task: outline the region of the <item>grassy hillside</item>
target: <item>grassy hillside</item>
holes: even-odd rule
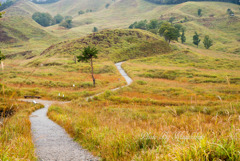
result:
[[[3,78],[3,82],[7,83],[9,87],[20,89],[20,96],[27,95],[39,95],[45,97],[45,98],[69,100],[80,97],[85,97],[110,89],[118,87],[125,84],[124,79],[120,76],[115,67],[113,61],[119,61],[126,60],[138,57],[144,57],[154,55],[163,54],[170,51],[170,47],[157,36],[150,33],[137,30],[106,30],[101,32],[92,34],[83,38],[64,42],[54,45],[45,50],[41,55],[32,59],[28,59],[30,53],[26,53],[22,52],[18,55],[8,55],[8,57],[12,59],[5,61],[6,70],[0,72]],[[74,59],[75,56],[80,54],[83,47],[94,44],[100,52],[99,57],[94,64],[96,68],[95,72],[97,81],[96,87],[92,87],[90,72],[90,68],[88,63],[79,63],[75,64]],[[64,94],[65,98],[57,96],[59,93]],[[25,60],[19,60],[20,54]],[[75,89],[72,85],[75,84]]]
[[[18,53],[24,52],[31,51],[32,55],[32,56],[37,55],[49,46],[49,43],[53,43],[60,40],[56,37],[39,25],[29,18],[20,16],[16,16],[12,17],[13,16],[9,17],[5,17],[0,20],[1,21],[0,28],[1,36],[0,40],[1,44],[0,46],[3,52],[8,55],[12,55],[13,54],[18,55]]]
[[[104,30],[100,32],[91,34],[85,37],[78,39],[70,41],[62,42],[56,45],[52,45],[41,54],[46,56],[59,54],[58,55],[70,54],[75,55],[79,53],[82,48],[89,45],[91,46],[93,45],[97,47],[100,52],[100,56],[116,62],[122,61],[135,58],[148,56],[162,53],[166,53],[170,51],[170,48],[167,43],[163,41],[160,37],[153,34],[152,33],[139,30],[121,30],[115,29],[117,30]]]
[[[71,2],[67,1],[60,1],[56,3],[40,5],[32,3],[28,1],[19,1],[18,3],[6,10],[7,14],[5,20],[1,20],[1,27],[8,40],[8,45],[2,44],[0,46],[6,54],[13,54],[25,51],[25,48],[38,54],[52,44],[58,42],[70,39],[78,38],[87,34],[92,33],[93,27],[97,27],[99,30],[121,28],[126,28],[135,21],[147,19],[154,19],[168,20],[171,16],[176,17],[175,24],[187,17],[189,21],[182,24],[186,27],[187,45],[193,46],[192,41],[192,37],[195,31],[201,32],[201,40],[207,33],[214,41],[214,45],[210,48],[214,50],[239,54],[239,49],[238,45],[239,39],[239,21],[239,17],[240,13],[238,5],[229,3],[213,2],[189,2],[177,5],[159,5],[144,1],[145,0],[124,0],[113,2],[107,10],[103,5],[109,1],[99,1],[93,5],[93,1],[77,0]],[[48,12],[54,16],[57,12],[64,15],[71,15],[74,17],[73,22],[73,28],[68,30],[58,26],[59,25],[43,28],[31,19],[31,16],[35,11]],[[81,6],[83,10],[94,7],[96,8],[95,12],[83,14],[84,15],[76,15],[75,11]],[[235,15],[234,17],[229,17],[226,12],[228,8],[234,11]],[[197,11],[200,7],[203,13],[202,17],[197,17]],[[67,7],[66,11],[57,8],[60,7]],[[202,42],[199,48],[203,48]],[[11,31],[8,27],[14,28]],[[27,37],[29,40],[23,39]],[[18,31],[17,36],[15,31]]]
[[[207,3],[203,2],[190,2],[182,4],[182,6],[169,15],[181,14],[184,16],[188,17],[189,21],[183,24],[186,28],[187,32],[186,31],[187,39],[187,44],[193,46],[192,37],[195,31],[201,34],[202,42],[205,35],[209,35],[213,39],[214,43],[213,47],[210,49],[214,50],[234,53],[239,54],[240,52],[239,46],[240,32],[239,28],[240,24],[240,11],[238,5],[223,3],[219,3],[211,2]],[[229,7],[235,12],[235,17],[230,17],[225,13]],[[197,16],[197,11],[199,8],[203,10],[203,14],[201,18]],[[200,48],[205,48],[201,42]],[[182,18],[179,16],[178,21]]]
[[[78,11],[82,10],[85,11],[88,9],[90,9],[94,11],[94,12],[100,10],[104,8],[107,3],[113,3],[112,0],[62,0],[55,3],[49,4],[44,4],[38,5],[44,8],[51,12],[49,13],[55,14],[55,15],[59,13],[66,16],[66,15],[70,15],[74,16],[78,15]]]
[[[48,12],[32,3],[25,1],[19,1],[9,8],[5,10],[5,13],[2,19],[0,19],[0,30],[1,34],[0,43],[1,41],[0,47],[6,55],[10,54],[21,55],[22,52],[26,52],[30,51],[31,53],[30,57],[38,54],[49,46],[49,43],[57,42],[58,38],[45,28],[36,23],[31,17],[34,12],[39,11]]]
[[[239,56],[233,54],[228,56],[224,54],[217,53],[221,58],[183,49],[168,54],[132,60],[123,64],[124,68],[134,81],[130,86],[115,92],[106,91],[103,95],[96,97],[89,102],[85,102],[81,99],[73,101],[72,105],[55,105],[51,107],[48,114],[50,118],[62,126],[83,146],[101,157],[105,160],[147,160],[145,161],[170,160],[239,160],[239,139],[240,135],[238,131],[240,127],[239,121],[240,107],[239,101],[240,97],[240,75]]]
[[[238,5],[216,2],[189,2],[176,5],[159,5],[140,0],[118,0],[105,9],[105,3],[110,3],[110,0],[91,1],[87,0],[62,0],[56,3],[38,5],[25,0],[21,0],[6,10],[7,14],[0,21],[0,49],[6,54],[7,58],[4,62],[6,70],[0,70],[0,82],[9,87],[3,92],[3,85],[0,86],[0,113],[10,108],[9,113],[12,114],[11,107],[18,109],[0,128],[0,160],[15,160],[20,157],[26,160],[35,158],[30,132],[29,115],[37,106],[21,105],[4,96],[17,91],[17,96],[22,97],[26,95],[40,96],[44,99],[59,100],[73,100],[71,105],[55,105],[51,107],[48,114],[50,118],[62,126],[85,148],[106,160],[144,160],[148,161],[161,160],[239,160],[239,145],[240,86],[240,51],[239,44],[240,36],[239,23],[240,11]],[[187,40],[184,45],[174,41],[170,46],[159,36],[143,30],[121,29],[126,28],[135,21],[151,19],[169,20],[170,17],[176,17],[174,23],[180,23],[185,27]],[[30,18],[35,11],[48,12],[53,15],[59,13],[73,16],[73,28],[65,29],[57,25],[44,28],[39,25]],[[80,54],[82,49],[88,45],[96,47],[99,51],[99,58],[94,60],[94,73],[96,80],[96,88],[92,84],[91,71],[89,63],[75,63],[76,56]],[[192,43],[192,36],[195,31],[201,34],[201,40],[207,34],[213,39],[214,43],[210,50],[204,50],[202,43],[197,49]],[[135,82],[129,86],[114,92],[107,91],[127,84],[124,79],[117,70],[114,62],[124,61],[129,60],[122,66]],[[79,9],[93,9],[95,12],[77,15]],[[86,102],[84,98],[105,91],[105,93]],[[229,17],[226,12],[229,7],[235,12],[235,17]],[[197,15],[197,9],[202,9],[202,18]],[[93,27],[97,27],[101,32],[92,33]],[[181,23],[185,18],[189,21]]]

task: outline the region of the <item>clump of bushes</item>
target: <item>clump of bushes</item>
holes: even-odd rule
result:
[[[60,26],[67,28],[72,28],[72,17],[70,16],[66,16],[65,19],[62,15],[58,14],[57,15],[53,17],[48,13],[35,12],[32,16],[32,19],[42,26],[46,27],[51,26],[56,24],[60,24]]]

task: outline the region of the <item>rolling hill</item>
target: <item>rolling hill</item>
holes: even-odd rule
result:
[[[171,17],[175,17],[177,19],[173,23],[180,23],[187,16],[188,21],[180,24],[186,27],[187,45],[193,46],[192,41],[192,37],[195,31],[199,32],[201,35],[201,39],[203,39],[204,35],[208,35],[213,39],[214,43],[212,50],[239,54],[240,50],[238,46],[240,38],[240,32],[239,28],[240,22],[240,11],[238,5],[229,3],[215,2],[188,2],[176,5],[160,5],[151,3],[144,0],[120,0],[113,2],[106,0],[97,1],[77,0],[68,1],[64,0],[50,4],[36,4],[25,0],[21,0],[6,10],[6,15],[1,21],[0,32],[5,36],[0,39],[7,40],[0,44],[0,46],[6,54],[13,54],[29,50],[38,55],[49,46],[55,43],[70,39],[74,39],[92,33],[93,27],[96,27],[100,30],[122,28],[126,28],[135,21],[155,19],[167,20]],[[73,28],[68,30],[56,25],[44,28],[31,19],[31,17],[34,12],[48,12],[53,16],[58,13],[65,15],[69,15],[73,16]],[[91,8],[95,11],[81,15],[77,15],[78,10],[86,10]],[[235,13],[235,17],[229,17],[226,12],[228,8],[232,9]],[[197,17],[197,11],[200,7],[202,10],[202,17]],[[109,8],[105,8],[106,3],[110,3]],[[203,48],[202,44],[199,48]]]
[[[220,2],[188,2],[175,5],[161,5],[143,0],[64,0],[49,4],[37,4],[27,0],[21,0],[5,10],[6,14],[0,20],[0,49],[7,57],[2,63],[4,70],[0,70],[0,116],[0,133],[4,135],[0,139],[0,157],[4,160],[36,160],[39,147],[33,144],[30,122],[30,113],[41,106],[20,104],[12,99],[37,96],[45,100],[52,100],[71,101],[66,104],[53,104],[48,110],[47,116],[62,127],[85,149],[104,160],[117,160],[121,161],[136,160],[152,161],[163,160],[239,160],[240,146],[240,123],[239,119],[240,113],[240,46],[240,14],[239,5]],[[184,44],[174,40],[169,44],[160,36],[145,30],[127,28],[136,21],[156,19],[160,21],[167,21],[174,16],[173,25],[180,24],[184,27],[187,40]],[[45,28],[31,19],[34,12],[47,12],[54,16],[59,13],[65,16],[73,16],[73,26],[69,30],[56,24]],[[90,62],[77,62],[77,58],[86,46],[95,46],[99,52],[98,57]],[[209,35],[214,42],[210,49],[204,49],[203,40],[205,35]],[[195,32],[199,33],[201,42],[198,48],[193,43],[192,37]],[[128,87],[123,75],[129,75],[133,81]],[[58,144],[47,142],[48,148],[58,149]],[[89,12],[78,15],[79,10],[94,10]],[[202,9],[202,14],[198,15],[198,9]],[[98,32],[93,32],[94,27],[98,28]],[[96,85],[92,83],[94,74]],[[233,14],[226,13],[230,8]],[[127,61],[122,63],[114,64],[121,61]],[[121,75],[123,69],[125,73]]]

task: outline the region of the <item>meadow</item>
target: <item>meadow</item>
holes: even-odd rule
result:
[[[126,83],[116,68],[113,61],[118,62],[133,58],[166,53],[171,50],[167,43],[165,42],[159,37],[153,34],[139,30],[119,30],[105,30],[101,32],[92,34],[81,38],[63,42],[51,46],[41,53],[41,57],[37,57],[32,59],[28,59],[28,54],[21,56],[15,56],[10,59],[5,61],[6,67],[4,71],[0,71],[0,74],[2,78],[2,83],[18,91],[18,96],[22,97],[26,95],[35,95],[40,96],[45,99],[62,100],[69,100],[76,99],[80,97],[83,98],[125,85]],[[76,62],[76,56],[80,55],[82,48],[89,45],[95,45],[99,51],[99,58],[94,61],[94,72],[96,79],[96,88],[92,84],[91,71],[89,63],[82,63]]]
[[[32,112],[43,106],[18,102],[17,99],[27,95],[34,95],[49,100],[72,100],[69,105],[56,104],[50,107],[48,114],[49,118],[65,128],[68,133],[81,145],[103,160],[144,160],[148,161],[159,160],[240,160],[240,101],[240,89],[239,22],[240,7],[234,4],[217,2],[189,2],[177,5],[157,5],[141,0],[125,0],[112,2],[108,9],[104,7],[105,2],[110,4],[110,0],[103,0],[93,4],[86,0],[82,1],[82,9],[94,8],[94,12],[81,15],[77,15],[79,6],[73,6],[77,0],[68,1],[64,0],[56,5],[52,4],[38,5],[25,1],[20,1],[14,6],[6,10],[6,15],[1,19],[0,30],[3,35],[0,40],[0,47],[7,58],[4,62],[5,70],[0,72],[0,114],[4,119],[0,126],[0,160],[36,160],[31,134],[29,117]],[[154,18],[168,21],[170,17],[176,17],[174,24],[181,23],[185,27],[187,40],[185,45],[174,41],[169,46],[160,36],[141,30],[117,29],[126,28],[135,21]],[[55,15],[58,7],[64,16],[73,15],[73,28],[68,30],[55,25],[44,28],[33,21],[30,16],[37,11],[45,11]],[[94,61],[94,74],[97,81],[93,88],[89,63],[76,63],[76,56],[80,54],[82,48],[89,45],[98,47],[100,57]],[[214,43],[210,50],[205,50],[202,41],[198,49],[192,44],[192,37],[195,31],[199,32],[201,40],[206,35],[210,35]],[[124,79],[117,70],[114,62],[126,61],[122,66],[133,80],[132,85],[113,92],[109,90],[126,85]],[[235,12],[235,17],[229,17],[226,12],[229,7]],[[86,97],[102,92],[104,93],[86,101]],[[196,11],[200,8],[204,9],[202,17],[198,16]],[[97,27],[100,31],[92,34],[93,27]],[[67,5],[65,11],[60,5]],[[187,17],[188,22],[180,23]]]
[[[181,49],[167,54],[131,60],[123,64],[123,67],[134,80],[133,84],[120,90],[115,92],[107,91],[103,94],[94,98],[88,102],[82,99],[75,100],[69,105],[53,105],[48,112],[48,116],[53,120],[65,128],[72,137],[83,146],[104,160],[215,160],[239,160],[240,144],[239,140],[240,134],[240,122],[239,118],[240,110],[239,95],[240,91],[239,66],[239,57],[235,56],[235,60],[231,57],[217,58],[190,51],[186,49]]]
[[[32,140],[31,129],[31,124],[29,118],[32,112],[43,107],[42,105],[36,105],[17,101],[17,95],[15,95],[16,91],[0,83],[0,141],[0,160],[38,160],[35,154],[35,150],[34,145]]]

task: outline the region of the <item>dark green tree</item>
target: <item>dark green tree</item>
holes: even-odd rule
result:
[[[213,42],[207,34],[204,38],[204,39],[203,43],[205,48],[208,49],[213,45]]]
[[[129,29],[134,29],[137,23],[138,22],[135,22],[129,26]]]
[[[147,24],[147,29],[149,30],[153,29],[157,29],[159,24],[158,20],[154,19],[153,20],[149,20],[151,21]]]
[[[97,58],[98,52],[98,50],[94,47],[87,46],[89,47],[84,47],[84,48],[81,55],[77,56],[78,62],[89,62],[90,60],[91,69],[91,71],[93,83],[94,87],[95,85],[94,70],[93,65],[93,58]]]
[[[197,44],[197,48],[201,40],[199,37],[199,36],[196,31],[195,34],[193,37],[193,42],[196,46]]]
[[[72,20],[70,19],[66,19],[66,20],[62,22],[59,26],[60,26],[64,27],[68,29],[72,28]]]
[[[135,24],[135,28],[145,30],[147,29],[147,20],[143,20],[141,21],[140,21]]]
[[[183,26],[181,24],[175,24],[174,27],[178,29],[180,32],[183,28]]]
[[[178,40],[179,34],[179,33],[178,29],[171,25],[170,23],[166,22],[162,24],[159,30],[159,34],[164,37],[167,42],[169,43],[173,40]]]
[[[98,28],[96,27],[94,27],[93,30],[93,32],[98,32]]]
[[[186,30],[182,30],[181,39],[181,43],[184,44],[186,42],[185,31]]]
[[[93,12],[93,10],[92,9],[88,9],[87,8],[86,13]]]
[[[77,13],[80,15],[84,14],[85,12],[82,10],[81,10]]]
[[[198,9],[198,16],[201,17],[202,15],[202,9]]]
[[[54,21],[52,17],[49,13],[44,13],[36,12],[32,15],[32,19],[36,21],[36,22],[42,26],[46,27],[49,26],[53,25],[54,23]]]
[[[234,12],[230,9],[228,7],[227,12],[229,15],[230,16],[234,16]]]
[[[56,24],[58,24],[62,22],[64,18],[64,17],[59,14],[58,13],[55,17],[54,15],[54,20]]]
[[[8,8],[14,4],[15,4],[16,0],[7,0],[1,4],[0,5],[0,11],[1,11]],[[0,4],[1,2],[1,0],[0,0]]]
[[[110,5],[108,2],[105,6],[106,9],[108,9]]]

